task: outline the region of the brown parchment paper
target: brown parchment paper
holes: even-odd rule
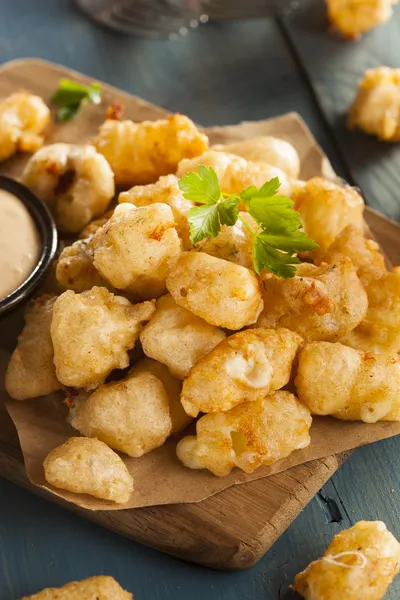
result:
[[[77,495],[47,486],[42,466],[43,460],[49,451],[77,433],[66,423],[66,409],[63,404],[63,395],[60,393],[38,399],[21,402],[14,401],[7,397],[3,384],[0,395],[5,400],[7,409],[16,427],[21,445],[28,477],[33,484],[43,487],[66,500],[91,510],[123,509],[157,505],[200,501],[228,487],[271,475],[302,463],[339,453],[382,439],[400,434],[400,423],[381,422],[371,425],[358,422],[345,422],[326,417],[315,417],[312,425],[310,446],[269,467],[260,468],[251,475],[235,470],[226,478],[218,478],[207,471],[198,471],[187,469],[177,460],[175,453],[176,439],[170,439],[160,448],[138,459],[121,456],[135,480],[135,489],[129,502],[121,506],[82,495]],[[268,134],[286,139],[296,147],[301,159],[301,178],[306,179],[318,174],[333,178],[335,175],[327,158],[300,117],[294,112],[281,117],[257,122],[247,122],[232,126],[214,128],[206,130],[212,143],[221,143]],[[0,356],[0,367],[1,381],[4,381],[4,371],[8,356],[4,351]]]

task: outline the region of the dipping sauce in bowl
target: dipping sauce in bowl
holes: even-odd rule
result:
[[[6,190],[0,188],[0,299],[4,298],[20,286],[32,272],[39,260],[41,245],[39,233],[33,218],[24,204],[18,197]]]
[[[51,264],[57,249],[58,238],[54,221],[46,205],[39,200],[28,188],[16,181],[7,177],[0,176],[0,314],[10,311],[18,305],[27,300],[43,278]]]

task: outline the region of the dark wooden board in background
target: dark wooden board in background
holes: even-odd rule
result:
[[[306,75],[339,150],[345,161],[350,179],[363,190],[369,205],[396,220],[400,220],[400,144],[385,143],[357,131],[349,131],[346,126],[347,111],[355,96],[358,82],[362,79],[366,69],[386,65],[390,67],[400,67],[400,10],[396,9],[391,20],[355,41],[346,41],[327,30],[325,6],[322,2],[304,2],[304,6],[281,22],[284,31],[301,68]]]

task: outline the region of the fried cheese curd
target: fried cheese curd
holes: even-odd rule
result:
[[[364,225],[363,218],[364,202],[360,194],[352,187],[339,184],[321,177],[313,177],[303,185],[295,187],[292,197],[295,210],[299,212],[305,231],[319,246],[319,250],[313,252],[317,254],[326,251],[340,232],[348,225],[352,224],[362,230]]]
[[[219,328],[211,325],[201,318],[188,311],[187,309],[177,305],[171,295],[165,295],[158,299],[156,305],[156,310],[149,322],[143,329],[140,335],[140,339],[144,353],[148,356],[167,366],[172,375],[180,379],[187,377],[192,367],[218,344],[226,338],[226,334]]]
[[[207,414],[198,420],[196,426],[196,436],[186,436],[177,444],[177,456],[184,465],[192,469],[207,469],[217,476],[227,476],[235,466],[248,473],[252,473],[256,469],[262,466],[270,465],[287,456],[293,451],[307,447],[310,443],[309,431],[312,420],[308,409],[300,403],[294,395],[284,390],[268,395],[264,395],[254,401],[241,404],[224,413]]]
[[[126,299],[116,295],[101,287],[95,287],[78,295],[70,289],[58,297],[54,304],[51,331],[54,350],[54,362],[58,379],[65,386],[91,389],[103,382],[113,369],[123,369],[129,366],[128,351],[133,347],[140,334],[141,324],[149,320],[155,309],[154,301],[133,305]]]
[[[193,250],[203,252],[210,255],[245,267],[249,269],[253,269],[253,236],[239,218],[234,226],[230,226],[222,225],[221,230],[216,237],[210,237],[203,240],[194,246]],[[240,212],[240,217],[246,221],[255,232],[258,228],[258,225],[248,212]]]
[[[233,330],[238,330],[248,325],[255,323],[263,307],[263,303],[258,280],[254,272],[242,266],[214,257],[202,252],[182,252],[175,261],[171,261],[166,280],[166,286],[176,303],[209,323],[218,327],[223,327]]]
[[[360,280],[366,291],[368,299],[368,308],[365,316],[358,326],[341,337],[339,341],[357,349],[379,353],[395,353],[400,352],[400,267],[394,267],[392,271],[387,271],[383,254],[380,252],[379,245],[374,241],[365,237],[361,231],[348,225],[335,240],[323,258],[331,262],[340,260],[343,255],[348,256],[356,267]]]
[[[118,198],[118,203],[130,203],[138,207],[147,206],[156,203],[160,203],[169,205],[172,211],[178,234],[182,241],[183,248],[187,249],[191,247],[190,236],[190,225],[188,221],[189,210],[195,205],[190,201],[185,199],[178,185],[178,178],[174,175],[168,175],[162,177],[155,183],[142,186],[135,186],[129,190],[120,194]]]
[[[18,338],[18,343],[9,361],[5,378],[5,386],[9,395],[16,400],[24,400],[49,394],[60,389],[61,385],[57,379],[53,361],[54,351],[50,331],[52,319],[53,307],[57,297],[49,295],[43,295],[29,304],[25,314],[25,325]]]
[[[393,13],[392,5],[397,4],[397,0],[325,0],[328,10],[328,17],[329,21],[334,28],[341,32],[344,37],[352,40],[357,39],[360,35],[389,20]]]
[[[138,208],[130,204],[122,204],[117,207],[112,216],[94,235],[92,243],[94,250],[94,266],[111,285],[141,300],[156,298],[166,293],[166,278],[169,261],[181,253],[181,243],[177,233],[171,208],[165,204],[158,203]]]
[[[208,149],[208,139],[206,135],[200,132],[193,122],[187,117],[176,113],[163,120],[135,122],[128,120],[120,121],[112,119],[108,119],[101,125],[95,143],[97,150],[106,158],[114,173],[116,184],[124,187],[154,183],[158,178],[175,172],[178,164],[184,158],[192,158],[201,154]]]
[[[177,378],[172,375],[167,367],[159,362],[150,358],[146,357],[134,365],[131,370],[131,373],[136,375],[145,372],[150,373],[156,377],[161,381],[168,396],[170,416],[172,424],[171,436],[184,430],[193,420],[184,410],[180,398],[182,387],[182,382]]]
[[[285,386],[290,380],[292,365],[298,350],[303,341],[299,335],[286,329],[271,329],[260,328],[246,330],[232,335],[216,346],[213,350],[194,365],[184,382],[181,397],[182,406],[189,415],[196,417],[199,412],[212,413],[227,411],[242,403],[261,399],[267,394]]]
[[[42,148],[31,157],[26,166],[22,176],[23,183],[33,191],[41,200],[47,204],[55,219],[57,225],[62,231],[70,233],[77,233],[94,218],[103,215],[115,193],[113,173],[105,158],[95,150],[94,146],[59,143],[55,143]]]
[[[366,351],[370,350],[377,353],[395,353],[400,352],[400,267],[394,267],[392,271],[384,273],[381,277],[371,280],[366,287],[368,298],[368,309],[365,317],[356,328],[345,335],[340,341],[355,348],[361,349]]]
[[[382,600],[389,586],[400,569],[400,544],[381,521],[370,522],[360,521],[352,527],[337,534],[327,549],[323,557],[313,562],[302,572],[295,577],[294,590],[300,594],[306,600]]]
[[[400,68],[378,67],[380,68],[367,70],[363,80],[359,83],[356,97],[349,111],[348,118],[348,125],[350,129],[358,128],[369,134],[377,136],[380,140],[392,142],[400,141]]]
[[[132,478],[121,458],[107,445],[98,439],[86,437],[72,437],[68,441],[52,450],[46,457],[43,464],[46,481],[57,488],[80,494],[87,494],[102,499],[121,504],[128,502],[134,487]]]
[[[400,358],[397,354],[391,355],[374,354],[357,350],[339,343],[321,342],[313,342],[305,346],[299,355],[297,372],[295,383],[299,399],[309,408],[312,414],[332,416],[344,420],[360,420],[367,423],[374,423],[380,420],[400,421]]]
[[[93,220],[88,223],[79,233],[79,239],[85,239],[92,236],[95,232],[107,222],[112,215],[115,210],[111,209],[100,217]]]
[[[222,192],[239,195],[245,189],[250,186],[255,186],[259,188],[272,178],[278,177],[281,185],[279,192],[284,195],[290,195],[291,191],[291,186],[288,177],[284,171],[278,167],[271,165],[249,161],[242,157],[214,150],[210,150],[198,157],[191,159],[184,159],[179,163],[177,173],[178,179],[191,172],[197,171],[199,165],[202,165],[213,168],[217,174]]]
[[[60,253],[56,266],[56,277],[59,284],[65,288],[80,293],[89,290],[95,286],[110,287],[110,285],[101,275],[94,265],[94,252],[92,240],[92,235],[84,239],[79,239],[69,246],[66,246]]]
[[[298,180],[300,172],[300,158],[295,148],[288,142],[282,139],[270,136],[259,136],[250,139],[246,139],[221,145],[216,145],[212,146],[211,150],[216,150],[235,155],[240,156],[249,161],[256,163],[261,163],[277,167],[284,171],[289,178]]]
[[[356,273],[356,269],[350,259],[342,256],[334,265],[328,265],[324,263],[319,266],[307,263],[299,264],[296,269],[296,276],[290,279],[283,279],[264,271],[261,276],[261,285],[264,303],[264,308],[257,322],[257,326],[264,327],[285,327],[297,332],[308,341],[315,340],[334,340],[355,328],[366,315],[368,306],[367,295]]]
[[[111,577],[107,576],[95,576],[79,582],[71,582],[59,588],[47,588],[35,594],[21,598],[21,600],[133,600],[133,595],[122,589],[120,585]]]
[[[7,159],[15,153],[20,151],[32,153],[36,151],[43,145],[44,139],[42,135],[50,120],[50,110],[40,97],[26,92],[18,92],[12,94],[0,102],[0,161]]]
[[[70,422],[72,426],[85,436],[97,438],[112,448],[133,457],[139,457],[148,452],[163,445],[166,440],[173,432],[170,404],[171,399],[176,412],[176,394],[172,392],[169,384],[170,397],[161,378],[143,364],[130,370],[127,376],[119,381],[106,384],[101,386],[86,399],[74,401],[75,406],[70,412]]]
[[[362,230],[352,225],[349,225],[340,232],[326,252],[322,255],[321,262],[326,262],[330,264],[334,264],[345,256],[350,258],[357,270],[357,273],[363,286],[367,289],[369,282],[374,279],[378,278],[386,272],[385,260],[378,243],[371,239],[367,238]]]

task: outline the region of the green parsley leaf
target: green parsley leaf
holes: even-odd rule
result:
[[[194,202],[204,204],[215,204],[221,199],[221,192],[218,178],[214,168],[200,165],[198,167],[198,173],[194,172],[189,173],[180,179],[178,183],[180,189],[183,193],[183,197]]]
[[[238,207],[240,202],[239,197],[231,196],[225,199],[224,199],[218,203],[219,216],[220,222],[223,225],[233,226],[236,222],[239,216],[239,211]]]
[[[262,187],[258,190],[255,186],[251,186],[245,190],[241,192],[240,196],[244,201],[249,197],[260,196],[264,197],[265,196],[271,196],[275,195],[278,191],[280,187],[280,181],[278,177],[276,177],[264,183]]]
[[[257,274],[261,274],[264,268],[280,277],[287,278],[291,278],[295,276],[296,270],[295,265],[301,262],[296,256],[289,252],[284,252],[272,246],[265,237],[263,233],[256,235],[253,244],[253,257],[254,267]]]
[[[194,207],[189,210],[188,220],[191,224],[190,231],[190,238],[193,244],[198,243],[204,239],[210,237],[216,237],[220,230],[220,226],[218,204],[209,204],[198,207]]]
[[[52,96],[52,102],[59,106],[57,117],[59,121],[64,122],[73,118],[79,110],[82,101],[86,99],[93,104],[99,104],[101,101],[101,86],[97,83],[93,83],[89,86],[88,86],[71,81],[67,79],[61,79],[58,88]]]
[[[294,253],[316,250],[319,246],[310,238],[309,238],[305,232],[299,230],[297,231],[288,233],[283,231],[283,233],[270,231],[264,231],[257,236],[262,239],[263,243],[267,243],[273,247],[285,252]]]
[[[77,105],[65,106],[60,107],[57,112],[57,120],[62,123],[66,122],[74,118],[76,114],[79,110],[80,105],[78,103]]]
[[[259,225],[265,229],[269,229],[270,227],[277,228],[281,231],[296,231],[302,224],[299,214],[293,210],[293,203],[287,196],[263,196],[259,194],[255,194],[244,199],[241,197],[245,204],[247,210]]]
[[[310,251],[315,249],[319,246],[301,230],[302,222],[299,214],[293,208],[293,203],[288,197],[275,195],[279,188],[279,179],[275,178],[265,183],[259,191],[253,186],[243,191],[240,196],[249,213],[263,230],[255,237],[253,247],[253,258],[255,271],[260,274],[264,268],[281,277],[288,278],[295,276],[295,265],[300,262],[295,254],[301,251]]]
[[[280,186],[279,178],[274,178],[267,182],[259,189],[254,186],[249,187],[238,196],[221,193],[218,178],[213,168],[199,165],[197,173],[192,172],[180,179],[179,186],[185,198],[203,206],[195,206],[190,209],[188,219],[191,225],[190,230],[191,241],[195,244],[208,237],[216,237],[221,230],[222,225],[233,226],[239,218],[253,237],[253,261],[255,271],[259,274],[266,269],[278,276],[286,278],[294,277],[296,270],[295,265],[301,263],[296,254],[301,251],[311,251],[319,246],[301,230],[302,224],[300,216],[293,208],[293,203],[287,196],[276,196]],[[241,201],[245,204],[247,211],[254,219],[258,225],[257,232],[240,216],[239,207]]]

